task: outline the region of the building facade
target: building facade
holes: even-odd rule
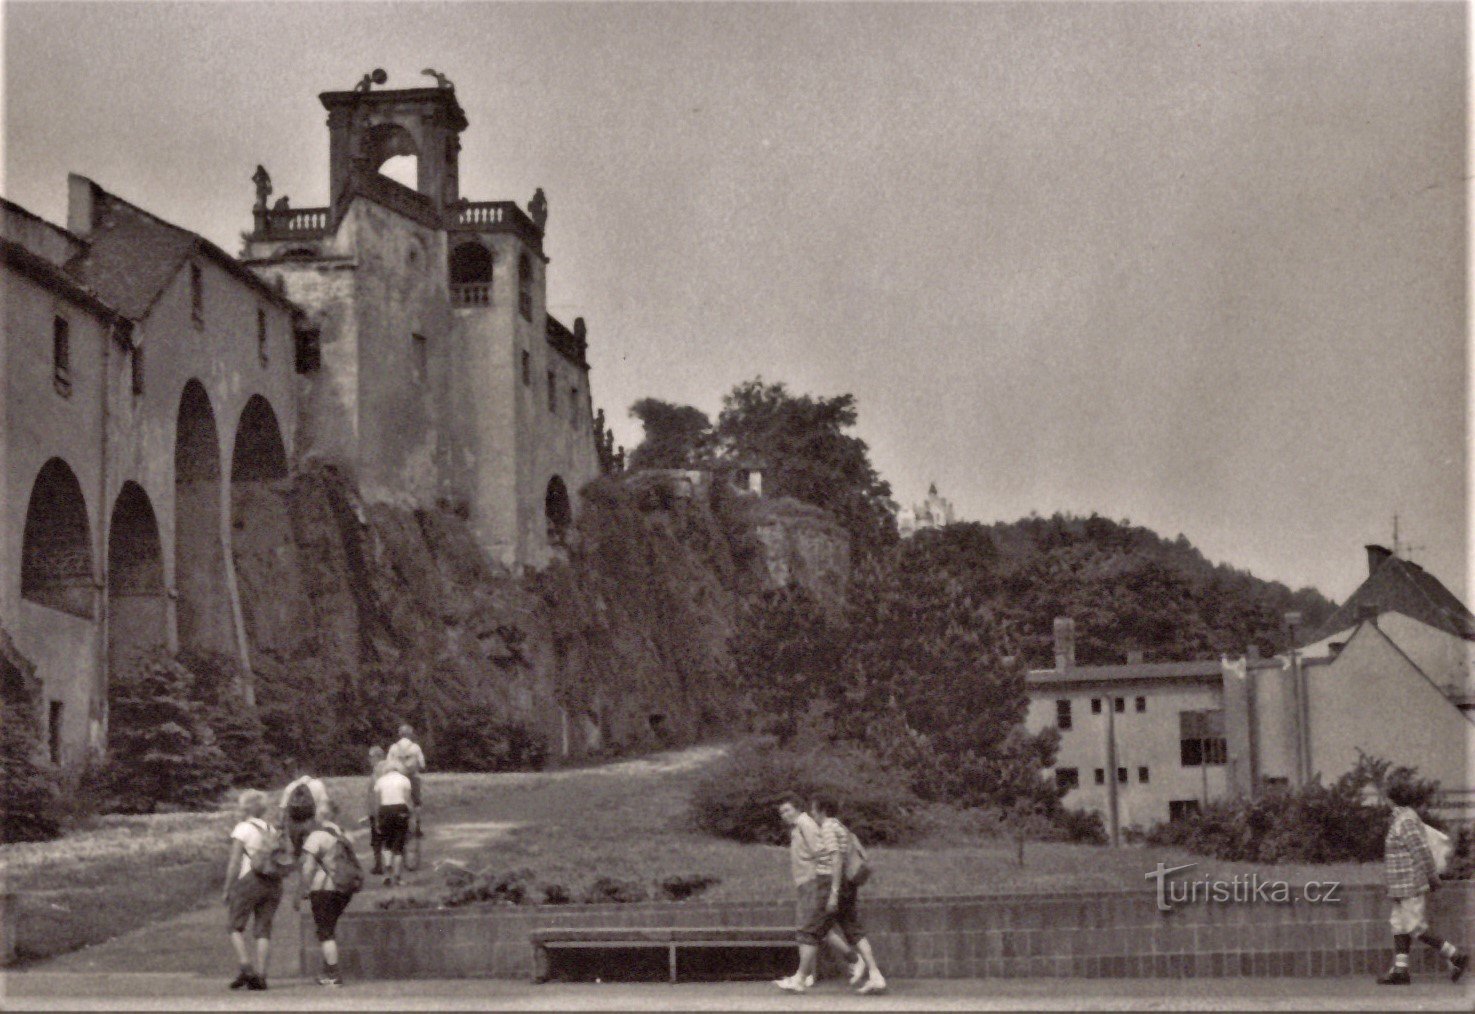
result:
[[[330,163],[328,206],[293,210],[285,197],[269,205],[270,176],[258,166],[254,227],[244,249],[245,264],[304,308],[318,331],[317,341],[302,351],[300,455],[349,463],[366,499],[417,507],[440,505],[467,516],[482,546],[505,565],[542,565],[558,552],[576,510],[576,492],[599,472],[584,321],[568,327],[547,313],[546,199],[539,190],[525,211],[511,201],[469,202],[459,194],[460,135],[468,123],[452,86],[376,91],[368,78],[357,90],[321,94],[328,116]],[[416,159],[416,188],[406,187],[378,171],[399,155]]]
[[[929,485],[928,494],[923,503],[902,507],[897,514],[897,522],[900,535],[904,538],[924,529],[943,527],[955,521],[952,503],[939,494],[935,483]]]

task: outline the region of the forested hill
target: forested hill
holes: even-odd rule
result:
[[[1031,669],[1053,666],[1053,618],[1066,615],[1075,619],[1077,664],[1120,664],[1129,650],[1141,650],[1146,661],[1178,661],[1244,653],[1252,643],[1267,655],[1288,647],[1283,615],[1295,609],[1303,613],[1303,631],[1314,629],[1336,606],[1312,587],[1293,591],[1281,583],[1262,580],[1245,571],[1211,563],[1182,535],[1170,541],[1147,529],[1095,516],[1083,518],[1060,514],[991,525],[955,525],[944,532],[923,532],[917,537],[937,542],[932,551],[972,554],[996,609],[1008,625],[1013,645]]]

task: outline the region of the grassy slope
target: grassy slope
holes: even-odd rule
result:
[[[672,876],[711,875],[722,879],[702,897],[714,900],[787,898],[791,890],[785,849],[718,840],[690,830],[686,818],[687,797],[703,766],[717,756],[717,748],[699,748],[594,768],[526,774],[432,774],[427,777],[425,868],[409,878],[403,892],[435,899],[443,887],[433,863],[447,858],[496,873],[525,867],[542,883],[560,883],[577,896],[599,875],[649,883]],[[55,842],[0,847],[0,874],[8,890],[23,892],[17,930],[23,955],[34,958],[63,953],[215,900],[232,816],[222,813],[103,819],[99,828]],[[1029,890],[1147,887],[1142,877],[1160,861],[1170,865],[1199,861],[1193,874],[1223,876],[1252,871],[1289,880],[1377,881],[1381,865],[1259,867],[1194,857],[1179,850],[1136,846],[1118,849],[1051,843],[1029,843],[1024,867],[1016,865],[1013,841],[983,838],[974,844],[872,849],[876,873],[869,895],[967,894]],[[364,778],[332,778],[328,788],[344,807],[344,824],[351,827],[364,812]],[[387,893],[376,885],[360,905],[378,902]]]

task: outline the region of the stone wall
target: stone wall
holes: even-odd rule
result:
[[[863,899],[862,913],[879,962],[889,978],[1133,977],[1314,976],[1372,974],[1390,963],[1386,892],[1381,886],[1344,887],[1341,904],[1190,904],[1161,913],[1151,890],[959,897]],[[517,907],[493,905],[439,910],[352,910],[345,914],[337,929],[343,970],[349,978],[530,978],[534,968],[529,932],[538,928],[650,926],[785,926],[793,919],[793,903],[786,901],[768,903],[683,903]],[[1457,881],[1431,898],[1430,918],[1436,932],[1466,942],[1475,928],[1475,885]],[[1420,945],[1411,960],[1415,973],[1438,969],[1433,953]],[[317,967],[310,919],[304,919],[303,967]]]

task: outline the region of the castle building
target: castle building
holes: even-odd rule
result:
[[[285,197],[269,206],[270,177],[258,166],[254,230],[245,238],[244,263],[306,310],[319,334],[299,352],[301,416],[298,451],[304,460],[320,458],[350,463],[366,499],[415,507],[446,505],[467,517],[482,547],[504,564],[541,566],[557,553],[573,517],[576,491],[599,472],[583,319],[568,327],[547,313],[544,237],[548,203],[539,189],[525,211],[510,201],[469,202],[460,195],[460,134],[469,124],[452,86],[441,76],[436,87],[377,91],[368,75],[356,90],[323,93],[319,98],[328,113],[330,172],[327,207],[291,208]],[[378,172],[397,155],[416,159],[414,190]]]
[[[923,503],[901,508],[897,515],[898,530],[904,539],[920,530],[947,526],[955,521],[952,503],[941,496],[935,483],[929,485],[928,494]]]

